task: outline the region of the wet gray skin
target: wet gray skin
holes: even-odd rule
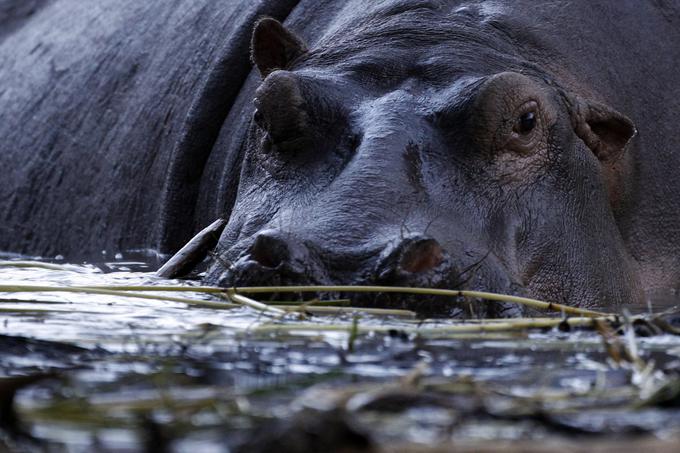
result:
[[[523,295],[584,307],[606,302],[617,306],[640,298],[640,284],[613,214],[622,189],[619,179],[626,146],[637,132],[631,120],[608,106],[584,98],[560,86],[553,77],[528,61],[504,34],[488,32],[483,41],[473,39],[479,18],[424,8],[391,15],[383,10],[345,25],[309,50],[299,38],[274,20],[263,19],[256,26],[253,37],[253,59],[264,79],[254,97],[255,108],[237,197],[230,222],[220,241],[219,255],[206,279],[219,285],[334,284],[423,286],[482,290]],[[509,315],[517,312],[502,306],[486,315]],[[383,303],[403,306],[408,300],[391,298]]]
[[[572,305],[617,307],[640,302],[642,292],[677,288],[680,281],[680,133],[680,90],[676,62],[680,60],[680,7],[677,2],[608,1],[538,2],[531,0],[285,0],[235,1],[91,0],[89,9],[69,0],[6,0],[0,12],[0,167],[6,170],[0,188],[0,251],[78,261],[100,259],[101,253],[148,249],[173,254],[199,231],[219,218],[229,219],[205,282],[226,285],[309,283],[390,284],[477,289],[526,295]],[[379,297],[374,304],[403,305],[409,300]],[[281,20],[287,28],[267,20],[254,24],[265,15]]]

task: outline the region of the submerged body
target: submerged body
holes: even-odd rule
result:
[[[174,251],[196,230],[222,215],[229,219],[206,279],[222,285],[281,284],[389,284],[489,290],[584,306],[629,303],[653,287],[678,287],[680,252],[677,170],[680,166],[680,84],[675,77],[675,62],[680,60],[680,8],[670,2],[388,1],[366,3],[357,1],[227,2],[219,6],[184,1],[176,15],[162,2],[152,2],[135,13],[166,34],[166,39],[124,26],[126,10],[96,1],[96,17],[112,17],[105,31],[86,28],[77,37],[66,30],[44,37],[56,18],[70,16],[76,24],[89,18],[72,0],[52,0],[33,18],[0,37],[1,164],[9,170],[8,183],[0,187],[0,249],[32,253],[90,253],[103,248],[151,247]],[[286,29],[273,19],[258,22],[253,37],[251,55],[257,69],[248,75],[249,30],[262,13],[285,19]],[[231,34],[219,28],[229,22]]]

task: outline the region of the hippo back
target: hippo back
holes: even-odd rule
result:
[[[256,1],[164,0],[92,0],[85,3],[78,0],[2,0],[0,7],[0,166],[4,169],[0,193],[0,250],[36,254],[90,255],[103,249],[119,250],[140,247],[176,247],[193,229],[193,208],[203,167],[223,121],[250,70],[248,51],[252,23],[263,14],[284,19],[296,2],[287,0]],[[225,206],[210,206],[216,217]]]

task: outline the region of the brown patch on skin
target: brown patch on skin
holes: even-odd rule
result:
[[[435,240],[418,243],[404,251],[401,258],[400,266],[402,270],[413,273],[425,272],[435,268],[441,264],[444,259],[442,248]]]
[[[251,42],[251,59],[258,69],[263,79],[277,69],[284,69],[288,68],[291,62],[307,52],[307,45],[296,35],[283,26],[280,22],[272,18],[262,18],[255,25]]]

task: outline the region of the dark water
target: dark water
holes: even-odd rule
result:
[[[490,440],[591,439],[595,436],[652,436],[663,440],[676,439],[680,433],[680,399],[672,393],[680,366],[680,337],[669,335],[637,337],[632,330],[615,340],[639,360],[616,362],[603,345],[603,336],[591,330],[537,330],[491,333],[457,333],[431,329],[461,324],[454,320],[418,320],[361,314],[323,315],[300,321],[294,314],[278,320],[246,307],[227,310],[192,306],[179,302],[72,293],[0,292],[0,395],[16,377],[35,376],[37,381],[18,387],[14,404],[21,431],[0,433],[0,447],[23,451],[144,451],[146,445],[156,446],[147,451],[223,451],[248,441],[261,426],[283,426],[296,414],[318,414],[341,409],[343,420],[381,446],[409,443],[423,446],[457,441],[476,445]],[[97,265],[65,265],[57,270],[0,265],[0,284],[64,286],[193,284],[159,279],[151,271],[155,265],[120,257]],[[634,313],[659,312],[677,305],[677,295],[669,291],[653,294],[647,305],[628,308]],[[210,296],[186,293],[181,297],[225,302]],[[363,329],[356,339],[350,332],[354,323]],[[326,331],[325,326],[344,326],[344,331]],[[283,330],[266,330],[278,324]],[[378,327],[381,333],[363,331]]]

